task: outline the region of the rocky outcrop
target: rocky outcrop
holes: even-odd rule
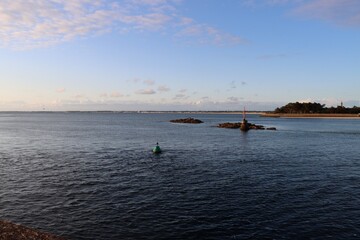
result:
[[[228,123],[221,123],[216,127],[222,128],[239,129],[241,126],[241,122],[236,123],[232,123],[226,122]],[[276,130],[276,128],[274,127],[265,128],[263,125],[258,125],[250,123],[248,123],[248,125],[249,129],[262,130]]]
[[[238,123],[232,123],[228,122],[226,123],[221,123],[217,126],[220,128],[226,128],[235,129],[240,128],[241,124],[240,122]]]
[[[0,220],[0,240],[8,240],[12,239],[17,240],[65,240],[64,238],[55,236],[55,235],[50,234],[42,232],[23,226],[9,222]]]
[[[262,125],[257,125],[249,123],[249,129],[261,130],[265,130],[265,127]]]
[[[170,120],[170,122],[175,123],[182,123],[195,124],[199,124],[204,122],[198,119],[190,118],[190,117],[188,118],[180,119]]]

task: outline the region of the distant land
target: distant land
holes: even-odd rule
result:
[[[302,103],[297,102],[293,103],[289,103],[286,105],[276,109],[272,112],[261,113],[261,116],[266,117],[272,117],[295,118],[351,118],[360,119],[360,107],[355,106],[351,108],[345,108],[341,102],[341,106],[327,108],[324,104],[316,103],[317,102],[311,103]]]
[[[132,113],[149,114],[154,113],[183,114],[243,114],[243,111],[191,111],[151,111],[153,110],[145,111],[114,111],[110,110],[106,111],[103,110],[99,111],[93,110],[95,111],[80,111],[82,110],[76,111],[51,111],[46,110],[42,111],[0,111],[0,113]],[[265,113],[268,111],[246,111],[246,114],[260,114]]]
[[[289,103],[281,107],[276,108],[274,111],[246,111],[246,114],[255,114],[259,115],[263,117],[272,117],[295,118],[353,118],[360,119],[360,107],[355,106],[351,108],[344,107],[342,103],[336,107],[325,107],[325,104],[316,103],[316,102],[310,103],[312,102],[304,103],[296,102],[294,103]],[[154,114],[158,113],[167,114],[226,114],[243,115],[243,110],[233,111],[200,111],[157,111],[153,110],[141,111],[114,111],[110,110],[90,111],[50,111],[44,110],[42,111],[4,111],[0,113],[60,113],[126,113],[149,114]]]

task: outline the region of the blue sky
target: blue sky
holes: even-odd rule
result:
[[[342,100],[346,106],[360,106],[360,1],[355,0],[50,0],[1,0],[0,8],[0,110],[207,110],[240,110],[245,106],[251,110],[271,110],[288,102],[301,101],[314,101],[333,106],[339,105]]]

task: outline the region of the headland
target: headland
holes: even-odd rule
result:
[[[282,118],[321,118],[340,119],[359,119],[360,121],[360,115],[358,114],[340,114],[320,113],[311,113],[307,114],[293,113],[263,113],[259,115],[262,117]]]

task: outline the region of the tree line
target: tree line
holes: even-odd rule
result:
[[[359,114],[360,112],[360,107],[355,106],[351,108],[347,108],[341,105],[342,106],[332,107],[325,107],[325,104],[315,103],[317,102],[302,103],[297,102],[293,103],[289,103],[286,105],[279,108],[276,108],[274,112],[277,113],[294,113],[299,114],[320,113],[328,113],[355,114]]]

